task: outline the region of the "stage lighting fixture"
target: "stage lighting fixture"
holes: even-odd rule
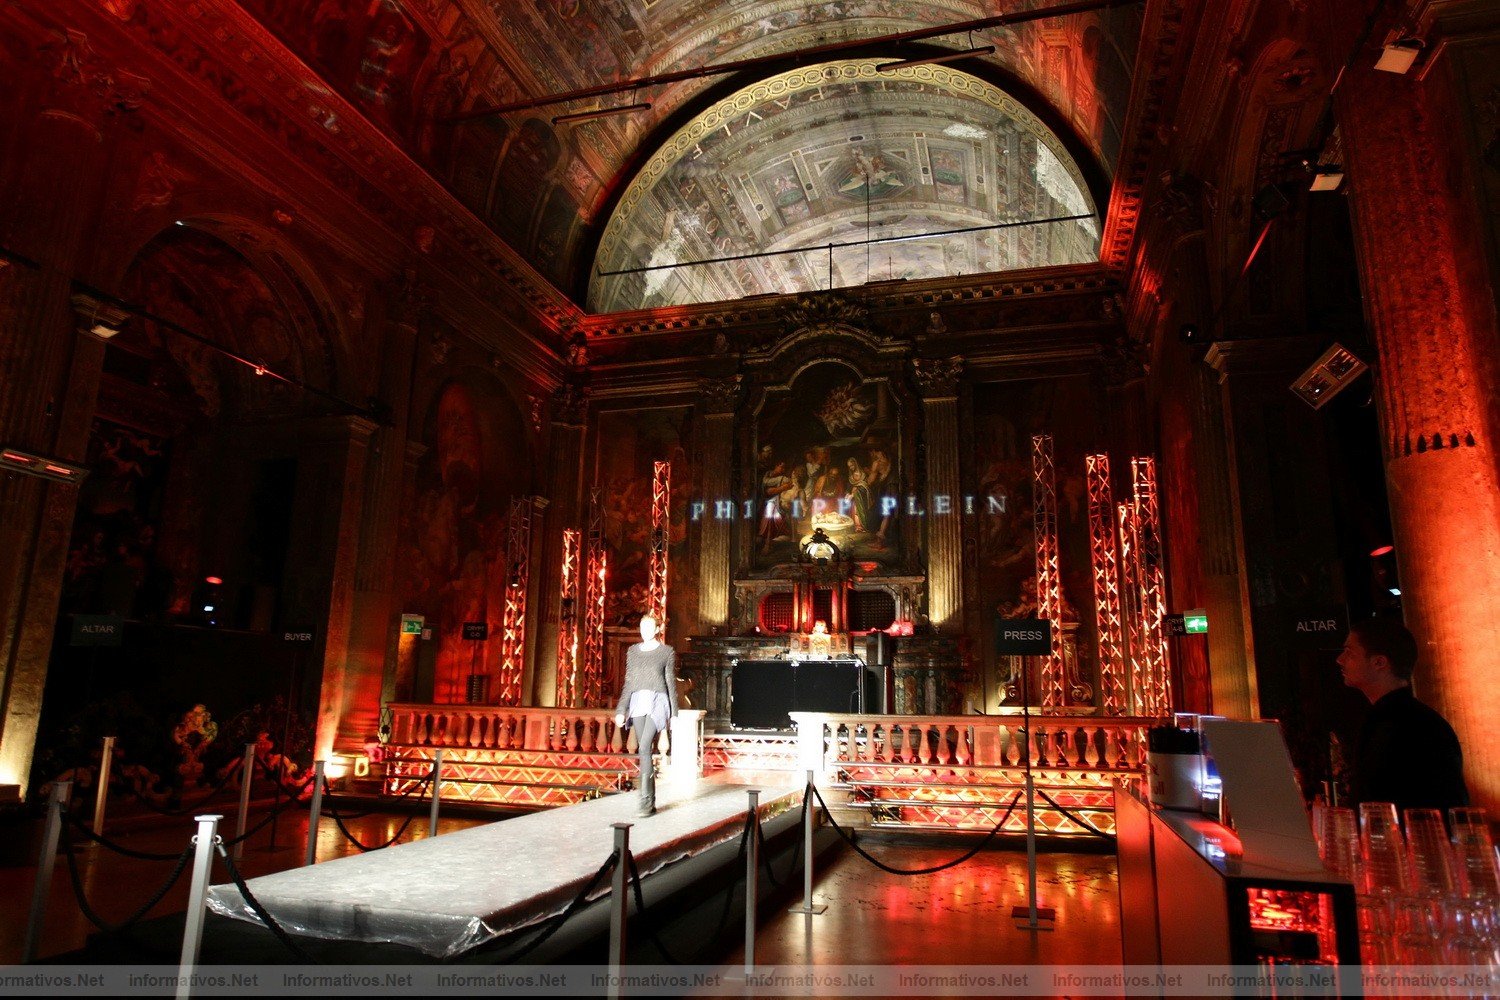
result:
[[[87,468],[57,459],[48,458],[10,447],[0,448],[0,471],[16,472],[61,482],[79,482],[89,473]]]
[[[946,63],[972,57],[990,55],[995,52],[995,45],[975,47],[931,56],[906,59],[876,65],[877,72],[892,72],[902,69],[925,65]]]
[[[1371,550],[1369,554],[1371,558],[1377,558],[1394,553],[1394,546],[1390,544],[1383,544]]]
[[[1368,366],[1351,352],[1338,343],[1334,343],[1291,384],[1290,389],[1315,409],[1319,409],[1330,399],[1366,371]]]
[[[1342,184],[1345,176],[1342,168],[1335,165],[1319,165],[1315,167],[1309,189],[1312,192],[1329,192],[1336,191]]]
[[[1396,74],[1406,74],[1411,69],[1422,50],[1422,42],[1414,38],[1399,38],[1383,46],[1383,50],[1375,65],[1375,69]]]

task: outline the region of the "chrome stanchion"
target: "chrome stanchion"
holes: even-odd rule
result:
[[[54,782],[51,796],[48,803],[42,843],[38,859],[36,879],[21,958],[22,963],[29,963],[34,959],[40,936],[51,885],[61,831],[64,810],[71,791],[71,781]]]
[[[431,802],[429,824],[429,838],[437,835],[440,801],[440,787],[443,750],[438,748],[434,753],[432,776]]]
[[[256,743],[247,743],[242,764],[240,796],[235,842],[232,849],[232,855],[235,861],[239,861],[242,857],[244,836],[246,829],[255,760]]]
[[[102,836],[105,818],[108,789],[111,775],[113,751],[116,737],[106,735],[103,739],[102,754],[98,777],[95,806],[92,825],[92,831],[95,836]]]
[[[617,822],[611,825],[615,832],[614,847],[616,862],[612,876],[610,924],[608,954],[609,980],[607,995],[610,1000],[617,1000],[621,992],[621,980],[626,942],[626,921],[628,909],[628,868],[629,832],[633,824],[626,822]]]
[[[807,786],[805,791],[804,828],[804,899],[801,907],[794,908],[789,912],[802,913],[809,916],[820,914],[826,911],[826,905],[814,905],[812,901],[813,867],[813,828],[816,810],[813,793],[815,772],[809,768],[806,772]]]
[[[309,822],[304,860],[304,866],[310,866],[315,863],[316,843],[324,785],[325,760],[316,760],[314,767],[313,792],[310,804]]]
[[[180,958],[176,998],[184,1000],[192,995],[191,977],[198,962],[205,919],[206,901],[220,815],[201,815],[195,817],[199,829],[193,840],[195,847],[192,878],[185,916],[186,920]]]
[[[759,829],[758,806],[760,791],[756,789],[747,789],[749,817],[747,824],[746,863],[745,955],[744,964],[746,976],[754,971],[756,927],[758,903],[758,871],[759,855],[757,834]]]

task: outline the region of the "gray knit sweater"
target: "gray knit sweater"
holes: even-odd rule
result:
[[[667,696],[672,716],[677,715],[677,703],[675,681],[675,651],[670,645],[661,644],[651,651],[641,650],[641,643],[628,647],[626,658],[626,668],[622,691],[616,714],[623,715],[627,713],[632,695],[640,690],[661,692]]]

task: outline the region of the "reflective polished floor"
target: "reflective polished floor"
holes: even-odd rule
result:
[[[909,876],[886,873],[847,846],[822,854],[815,874],[814,900],[828,909],[814,918],[773,908],[758,930],[757,960],[760,965],[851,964],[904,965],[931,964],[1116,964],[1120,962],[1119,912],[1113,854],[1045,853],[1038,857],[1039,900],[1058,911],[1055,931],[1017,930],[1010,916],[1012,906],[1026,902],[1026,858],[1023,850],[985,850],[958,866],[933,874]],[[90,905],[105,922],[123,921],[169,877],[173,864],[125,857],[94,844],[75,847],[82,886]],[[93,928],[77,903],[64,858],[59,856],[38,954],[40,962],[82,947]],[[282,814],[273,850],[268,827],[248,840],[239,867],[246,879],[300,865],[305,847],[306,814]],[[0,869],[0,963],[16,963],[20,957],[36,868],[34,862]],[[860,846],[889,866],[909,869],[935,866],[967,852],[966,843],[884,842],[865,836]],[[186,818],[135,832],[106,831],[110,840],[140,852],[172,853],[187,847],[194,823]],[[374,813],[344,822],[350,833],[368,845],[389,840],[407,819],[404,814]],[[317,856],[322,861],[358,852],[335,824],[326,818],[319,830]],[[150,914],[153,918],[182,911],[189,888],[186,873]],[[445,817],[439,823],[440,834],[491,821],[483,818]],[[427,815],[413,817],[402,841],[427,836]],[[723,954],[725,963],[743,963],[743,950]],[[214,882],[226,881],[222,862],[216,864]],[[226,817],[225,833],[233,834],[233,813]],[[800,887],[800,869],[787,880]]]

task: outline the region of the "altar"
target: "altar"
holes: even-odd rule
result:
[[[732,727],[740,729],[790,729],[790,712],[813,711],[837,714],[860,714],[881,709],[877,676],[856,656],[823,659],[738,659],[734,661],[731,677],[729,721]]]

